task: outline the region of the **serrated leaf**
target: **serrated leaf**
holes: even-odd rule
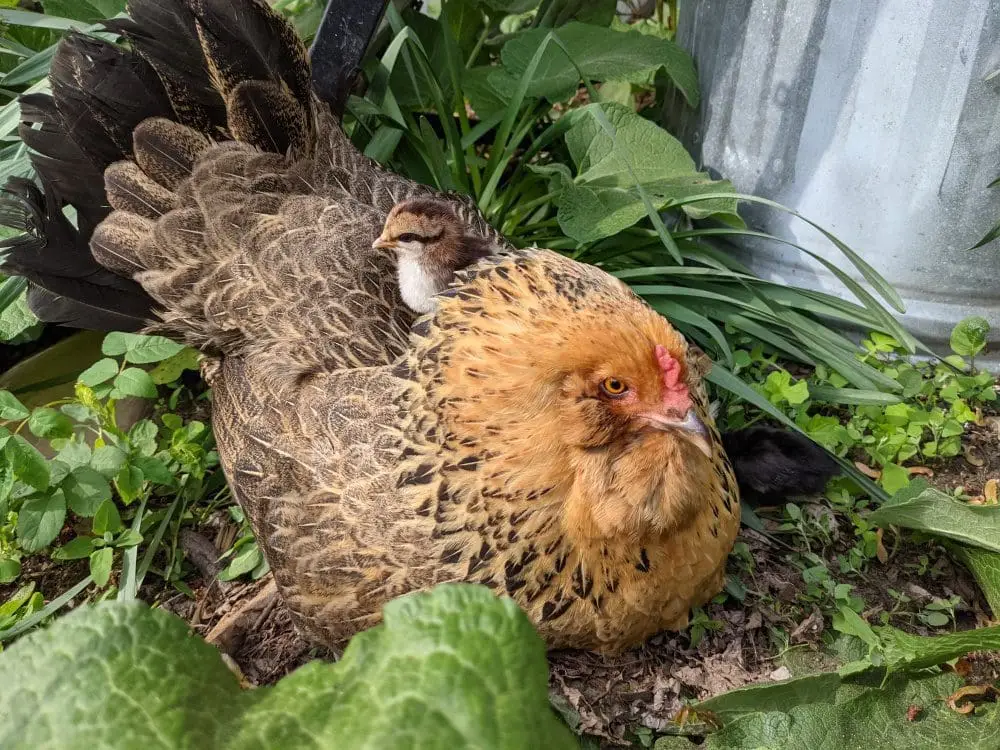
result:
[[[114,359],[108,358],[104,358],[95,363],[83,371],[78,377],[78,382],[91,387],[104,383],[117,375],[119,371],[118,363]]]
[[[4,455],[12,468],[14,478],[39,491],[45,490],[49,486],[50,476],[50,468],[44,457],[38,450],[19,435],[14,435],[9,438],[3,448]]]
[[[30,412],[11,392],[4,390],[0,390],[0,421],[24,420],[30,416]]]
[[[94,551],[90,556],[89,561],[89,572],[94,581],[97,586],[102,588],[107,585],[110,578],[113,560],[113,548],[109,547],[105,547]]]
[[[157,394],[156,386],[147,372],[138,368],[127,368],[114,379],[114,388],[111,394],[111,398],[118,399],[128,396],[144,398],[156,398]]]
[[[126,453],[120,447],[109,445],[105,445],[95,449],[89,463],[92,468],[105,477],[110,479],[116,476],[125,464],[128,458]]]
[[[162,609],[152,610],[140,602],[111,602],[81,607],[46,628],[26,635],[0,654],[0,705],[4,706],[4,720],[0,725],[0,748],[73,748],[200,747],[222,750],[263,750],[274,747],[315,748],[477,747],[510,750],[532,747],[561,750],[579,747],[574,736],[548,705],[545,647],[520,609],[510,599],[500,599],[483,587],[451,585],[395,600],[385,607],[383,623],[355,637],[337,663],[314,662],[283,679],[277,686],[244,691],[215,648],[191,634],[187,623]],[[122,710],[121,695],[142,696],[142,711]]]
[[[97,511],[101,504],[112,497],[111,489],[107,479],[92,468],[86,466],[75,469],[62,483],[61,488],[65,494],[68,507],[76,514],[83,517],[92,517]]]
[[[45,439],[64,438],[72,437],[73,431],[73,423],[68,416],[55,409],[44,407],[34,409],[28,421],[28,427],[30,432],[37,437]]]
[[[25,552],[37,552],[50,544],[59,534],[65,521],[66,509],[66,501],[62,491],[58,490],[50,495],[25,499],[18,514],[17,533],[19,544]]]
[[[951,333],[950,342],[951,349],[958,355],[969,357],[973,357],[977,355],[985,348],[990,328],[989,322],[983,316],[972,316],[964,319],[957,324]]]
[[[129,440],[132,446],[140,455],[148,457],[153,455],[156,451],[158,430],[154,422],[148,419],[143,419],[133,425],[129,432]]]

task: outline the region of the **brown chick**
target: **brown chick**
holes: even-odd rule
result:
[[[682,335],[617,279],[546,249],[514,250],[465,198],[445,196],[384,170],[355,149],[332,114],[312,95],[306,51],[289,26],[262,0],[129,0],[130,20],[114,21],[129,45],[71,34],[61,43],[52,66],[52,92],[22,101],[22,131],[47,194],[25,184],[11,193],[27,235],[15,239],[4,262],[31,278],[33,309],[73,325],[146,327],[198,347],[213,358],[213,426],[224,471],[250,522],[295,622],[313,641],[335,647],[378,620],[388,599],[446,581],[478,582],[518,601],[551,646],[616,651],[686,622],[688,610],[717,593],[739,522],[738,488],[709,412],[695,359]],[[395,247],[402,270],[398,282],[389,253],[372,243]],[[74,205],[81,220],[71,227],[60,207]],[[417,320],[405,305],[433,311]]]
[[[381,234],[372,245],[376,249],[390,249],[396,252],[400,293],[404,303],[416,313],[429,313],[435,308],[434,296],[443,291],[454,281],[456,272],[489,255],[498,249],[487,240],[469,232],[469,227],[461,221],[452,205],[445,201],[432,198],[419,198],[400,203],[391,210]]]

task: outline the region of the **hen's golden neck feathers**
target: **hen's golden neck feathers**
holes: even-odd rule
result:
[[[439,338],[432,333],[418,345],[417,357],[436,356],[441,375],[429,394],[436,403],[451,447],[478,463],[484,493],[561,503],[567,533],[581,538],[633,540],[681,525],[701,494],[691,488],[712,483],[707,414],[699,414],[692,404],[690,388],[696,384],[696,375],[688,368],[684,338],[618,280],[595,268],[580,265],[552,252],[533,250],[459,275],[467,281],[452,294],[440,298],[434,328],[447,333]]]
[[[495,249],[489,242],[470,233],[452,207],[442,199],[420,198],[406,201],[395,206],[388,216],[381,235],[372,245],[377,249],[393,250],[397,256],[400,290],[404,301],[414,312],[425,313],[434,309],[434,296],[447,288],[454,279],[456,272],[491,254]]]

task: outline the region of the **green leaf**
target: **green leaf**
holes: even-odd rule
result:
[[[12,468],[14,477],[35,489],[39,491],[45,490],[49,485],[50,479],[50,468],[44,457],[38,450],[19,435],[14,435],[7,440],[3,448],[4,456]]]
[[[240,551],[233,559],[226,568],[221,571],[218,575],[219,580],[225,581],[229,581],[250,572],[259,565],[263,558],[260,549],[256,543],[252,543],[244,546]]]
[[[144,481],[144,476],[142,471],[138,466],[132,465],[128,465],[122,467],[115,480],[115,485],[123,500],[126,504],[130,503],[138,497],[141,492]]]
[[[917,480],[866,518],[872,526],[885,526],[894,525],[949,538],[974,547],[1000,552],[1000,506],[980,506],[970,505],[928,486],[923,480]]]
[[[50,544],[59,534],[65,521],[66,509],[66,501],[62,491],[58,490],[51,495],[26,499],[18,513],[17,532],[18,540],[24,552],[37,552]]]
[[[21,570],[21,565],[19,560],[8,558],[4,558],[0,560],[0,584],[8,584],[13,582],[20,576]]]
[[[1000,552],[996,552],[963,545],[952,545],[950,548],[953,554],[972,572],[992,611],[995,619],[1000,617]]]
[[[76,514],[83,517],[91,517],[96,513],[101,504],[112,497],[110,486],[107,479],[92,468],[85,466],[76,469],[62,481],[61,488],[65,494],[68,506]]]
[[[151,336],[128,333],[115,332],[107,335],[102,346],[103,353],[109,356],[118,356],[123,355],[126,361],[135,364],[145,364],[163,361],[179,353],[185,348],[183,345],[161,336]]]
[[[175,482],[174,474],[170,470],[166,463],[159,458],[141,456],[133,460],[133,465],[141,471],[145,480],[157,485],[170,486],[174,486]]]
[[[28,421],[28,427],[31,433],[37,437],[46,439],[67,438],[73,436],[73,423],[68,416],[54,409],[46,407],[40,407],[33,411]]]
[[[98,536],[101,536],[108,532],[115,534],[122,530],[123,526],[117,507],[113,500],[106,500],[100,506],[94,515],[93,524],[93,533]]]
[[[938,665],[975,651],[990,651],[1000,649],[1000,626],[996,626],[934,636],[919,636],[910,634],[892,627],[880,627],[876,629],[879,636],[886,664],[893,669],[918,670]]]
[[[542,97],[555,101],[566,100],[574,94],[583,76],[596,81],[628,81],[634,83],[651,83],[653,75],[662,69],[693,107],[699,104],[698,79],[691,56],[672,41],[633,32],[622,32],[578,22],[574,22],[554,30],[566,51],[555,45],[549,45],[533,76],[527,95]],[[518,34],[504,45],[501,55],[504,68],[515,79],[522,75],[548,31],[544,29],[535,29]]]
[[[964,319],[957,324],[951,333],[950,344],[952,350],[957,354],[962,356],[973,357],[977,355],[985,348],[990,327],[989,322],[982,316],[972,316]]]
[[[170,613],[138,602],[109,602],[80,608],[14,643],[0,655],[0,705],[4,705],[4,720],[0,725],[0,748],[68,748],[202,747],[223,750],[261,750],[278,746],[292,748],[394,748],[399,747],[569,750],[578,747],[575,737],[549,707],[545,647],[518,606],[481,587],[450,585],[396,600],[385,606],[383,623],[353,638],[338,663],[312,662],[272,686],[245,692],[214,647],[191,635],[188,624]],[[142,697],[142,711],[122,710],[122,695]]]
[[[144,398],[156,398],[157,391],[155,384],[147,372],[138,368],[127,368],[114,379],[114,388],[109,396],[114,399],[118,399],[129,396]]]
[[[185,347],[180,351],[166,359],[150,371],[150,376],[154,383],[159,385],[173,382],[179,378],[185,370],[199,370],[200,353],[193,348]]]
[[[80,536],[75,538],[66,544],[54,550],[51,557],[56,560],[72,560],[88,558],[94,550],[94,537]]]
[[[113,17],[125,10],[125,0],[43,0],[43,6],[47,14],[65,17],[92,24]]]
[[[22,293],[13,303],[2,308],[0,315],[0,340],[7,341],[13,341],[33,327],[39,324],[37,317],[32,313],[27,304],[26,293]],[[5,85],[10,85],[8,76],[4,78]],[[12,276],[8,281],[15,280]]]
[[[706,750],[741,750],[753,748],[772,750],[800,750],[804,748],[864,748],[868,750],[900,750],[910,748],[962,747],[971,750],[987,750],[995,747],[1000,731],[1000,713],[994,705],[979,706],[975,716],[964,716],[948,708],[942,700],[963,685],[961,678],[952,673],[895,674],[883,683],[879,675],[866,673],[835,681],[828,675],[808,677],[782,684],[752,687],[739,692],[739,704],[727,698],[731,693],[699,704],[694,708],[713,711],[727,722],[722,730],[708,736],[702,747]],[[908,707],[916,705],[922,710],[917,721],[907,720]]]
[[[30,417],[30,412],[11,392],[4,390],[0,390],[0,421],[7,421],[22,420]]]
[[[104,358],[95,363],[83,371],[78,377],[78,382],[88,386],[93,387],[109,380],[119,373],[119,368],[118,363],[113,359],[109,358]]]
[[[89,463],[90,467],[108,479],[112,478],[117,475],[127,461],[127,455],[120,447],[109,445],[105,445],[95,449]]]
[[[107,585],[110,578],[113,560],[113,548],[109,547],[105,547],[95,550],[90,556],[89,561],[89,568],[90,574],[97,586],[101,588]]]
[[[888,493],[894,494],[906,487],[910,482],[909,473],[905,468],[893,463],[888,463],[883,468],[879,483]]]
[[[132,426],[128,433],[129,442],[132,444],[132,448],[142,456],[152,456],[156,451],[156,438],[158,431],[156,425],[152,420],[146,419],[141,419]],[[173,415],[164,413],[161,417],[167,425],[167,419]],[[176,427],[171,429],[179,429],[180,425]]]
[[[664,129],[638,115],[630,108],[617,104],[591,104],[572,113],[572,124],[564,138],[578,173],[572,184],[559,178],[562,189],[557,196],[559,225],[567,235],[581,242],[595,241],[616,234],[647,216],[649,212],[644,198],[648,198],[656,211],[691,196],[713,192],[730,193],[732,185],[725,181],[714,181],[706,174],[698,172],[692,159],[682,144]],[[692,205],[683,209],[696,218],[703,218],[716,213],[736,216],[736,201],[730,200]],[[602,123],[605,118],[611,130]]]

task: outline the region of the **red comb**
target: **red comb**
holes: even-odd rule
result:
[[[655,354],[660,370],[663,389],[662,399],[665,410],[675,411],[685,415],[692,405],[687,385],[681,380],[682,370],[680,362],[672,356],[668,350],[663,345],[656,345]]]

